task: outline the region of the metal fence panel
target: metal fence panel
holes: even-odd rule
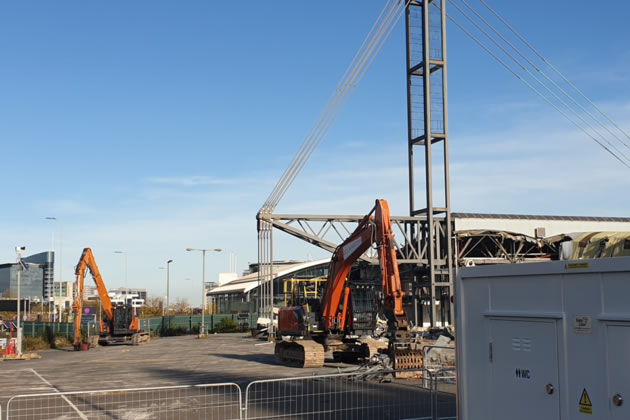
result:
[[[31,420],[48,419],[156,419],[160,420],[183,419],[240,420],[242,402],[240,386],[232,383],[203,385],[162,387],[76,392],[21,395],[12,397],[7,404],[7,420],[27,419]]]
[[[249,384],[246,390],[245,405],[245,419],[346,419],[350,420],[387,419],[391,420],[406,419],[432,419],[432,391],[422,386],[422,375],[431,375],[423,369],[415,371],[407,371],[410,378],[398,379],[390,372],[381,371],[379,374],[360,372],[255,381]]]
[[[434,400],[433,404],[435,408],[435,418],[438,420],[456,420],[456,399],[457,377],[455,368],[446,368],[436,371],[433,378],[434,385],[433,390]]]

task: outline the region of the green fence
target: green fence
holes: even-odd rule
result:
[[[24,337],[47,336],[53,336],[60,335],[65,336],[68,340],[72,340],[74,335],[74,327],[72,323],[58,323],[36,322],[31,322],[27,321],[23,323],[23,333]]]
[[[201,325],[201,315],[171,315],[173,316],[142,318],[138,321],[140,329],[154,333],[160,333],[166,330],[176,330],[185,331],[189,333],[197,333]],[[211,315],[205,315],[204,324],[207,331],[214,332],[216,325],[220,323],[222,319],[231,319],[240,325],[242,332],[256,326],[257,314],[213,314]]]
[[[169,329],[184,331],[188,333],[197,333],[201,325],[201,315],[173,315],[173,316],[142,318],[139,321],[140,330],[149,331],[156,334]],[[60,323],[30,322],[28,321],[23,323],[23,333],[25,337],[46,336],[53,336],[60,335],[65,336],[68,340],[72,340],[74,336],[74,327],[73,323]],[[257,314],[214,314],[212,315],[205,315],[204,321],[207,331],[213,332],[217,324],[223,319],[229,319],[233,320],[240,325],[242,332],[256,326]],[[95,323],[88,323],[89,335],[98,335],[98,325]]]

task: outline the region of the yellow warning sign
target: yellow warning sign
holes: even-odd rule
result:
[[[579,401],[579,412],[585,414],[591,414],[593,413],[592,408],[592,404],[589,396],[585,388],[584,388]]]

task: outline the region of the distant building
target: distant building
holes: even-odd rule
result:
[[[20,275],[20,293],[21,297],[25,298],[29,297],[32,301],[48,301],[53,297],[54,277],[54,251],[47,251],[23,258],[22,260],[27,269],[22,271]],[[17,297],[17,277],[19,265],[16,261],[15,263],[0,264],[0,297]]]
[[[133,308],[138,308],[144,305],[147,297],[146,289],[130,288],[119,288],[115,289],[111,289],[107,292],[113,305],[120,303],[126,303],[131,304]]]
[[[62,313],[71,310],[74,297],[75,283],[71,281],[66,281],[64,282],[55,282],[53,287],[54,293],[54,302],[57,313]]]
[[[225,284],[219,286],[207,292],[210,302],[210,308],[216,313],[226,314],[233,313],[254,313],[258,311],[258,295],[259,291],[258,264],[253,262],[245,272],[243,276]],[[302,280],[324,278],[328,275],[329,259],[320,259],[322,260],[301,262],[297,261],[273,261],[273,276],[274,306],[284,306],[285,300],[285,288],[287,283],[293,280]]]

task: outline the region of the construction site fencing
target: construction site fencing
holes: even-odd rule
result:
[[[7,420],[74,419],[93,420],[102,419],[155,419],[159,420],[182,419],[240,420],[242,416],[242,400],[240,387],[232,382],[214,384],[125,389],[21,395],[12,397],[7,404]]]
[[[39,420],[55,418],[72,419],[115,419],[134,418],[166,420],[171,419],[251,420],[256,419],[333,419],[366,420],[373,419],[396,420],[405,419],[428,420],[456,420],[456,379],[454,367],[433,372],[426,369],[396,371],[363,369],[340,373],[253,381],[244,388],[234,383],[227,383],[71,392],[62,392],[20,395],[10,398],[6,406],[6,418],[2,418],[0,406],[0,420],[26,419]],[[245,388],[245,399],[241,397]]]
[[[455,367],[455,348],[452,346],[444,346],[430,345],[423,347],[423,367],[424,367],[432,371],[436,371],[442,369],[446,369]]]
[[[52,336],[65,336],[68,340],[72,340],[74,336],[74,327],[72,323],[39,322],[26,321],[22,323],[23,337]],[[16,332],[14,330],[13,335],[15,336]]]
[[[456,405],[453,400],[453,396],[456,394],[457,384],[457,379],[456,368],[444,368],[437,371],[432,374],[433,390],[433,394],[434,398],[433,405],[435,408],[435,420],[454,420],[457,418]]]
[[[156,334],[162,333],[169,330],[180,331],[184,331],[188,333],[199,332],[202,320],[202,315],[169,315],[171,316],[139,318],[139,325],[140,329]],[[214,332],[224,319],[231,320],[239,326],[239,331],[244,332],[256,325],[257,318],[257,314],[207,314],[204,319],[204,323],[207,331]]]
[[[380,371],[376,372],[356,371],[346,373],[254,381],[247,386],[245,393],[244,419],[278,419],[282,418],[301,419],[347,419],[351,420],[386,419],[434,419],[433,405],[434,399],[432,389],[424,387],[422,377],[431,375],[426,369],[409,371]]]

